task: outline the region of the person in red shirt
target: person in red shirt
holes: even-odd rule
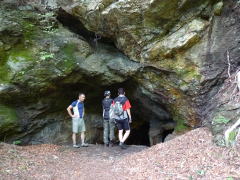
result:
[[[130,127],[129,123],[133,122],[132,121],[131,114],[130,108],[131,110],[131,105],[129,100],[128,99],[125,95],[125,92],[123,88],[119,88],[118,90],[118,94],[119,96],[114,99],[113,104],[117,103],[115,102],[120,102],[121,106],[122,104],[123,113],[119,116],[115,116],[115,121],[116,121],[119,132],[119,139],[120,143],[119,144],[122,149],[125,149],[126,147],[124,143],[126,141],[130,134]],[[123,135],[123,131],[125,130],[125,132]]]

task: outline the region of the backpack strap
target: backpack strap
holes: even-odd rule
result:
[[[119,97],[115,98],[114,102],[115,102],[119,101],[123,106],[128,99],[124,96],[123,97]]]

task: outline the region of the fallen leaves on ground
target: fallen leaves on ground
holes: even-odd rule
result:
[[[147,179],[151,180],[160,179],[204,179],[208,180],[227,179],[240,179],[240,154],[238,149],[230,149],[218,147],[212,143],[212,136],[207,128],[198,128],[174,139],[165,143],[162,143],[149,148],[142,146],[129,146],[127,150],[122,150],[118,147],[106,148],[100,145],[89,145],[91,147],[75,149],[70,146],[60,146],[51,144],[47,144],[27,146],[18,146],[0,143],[0,179],[50,179],[77,180],[116,179]]]

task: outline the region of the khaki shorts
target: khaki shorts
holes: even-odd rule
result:
[[[72,129],[73,133],[85,132],[86,131],[84,119],[82,118],[72,118]]]

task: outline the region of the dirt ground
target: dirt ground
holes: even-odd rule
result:
[[[168,142],[159,144],[150,148],[142,146],[129,146],[126,150],[122,150],[117,146],[110,148],[105,148],[101,145],[91,145],[86,148],[75,149],[70,146],[62,146],[47,144],[28,146],[18,146],[0,143],[0,179],[24,179],[63,180],[96,180],[101,179],[105,180],[124,179],[147,179],[151,180],[164,179],[185,179],[189,180],[194,179],[217,179],[236,180],[240,179],[240,153],[238,148],[228,149],[215,146],[212,142],[212,134],[205,128],[201,128],[191,131]]]

